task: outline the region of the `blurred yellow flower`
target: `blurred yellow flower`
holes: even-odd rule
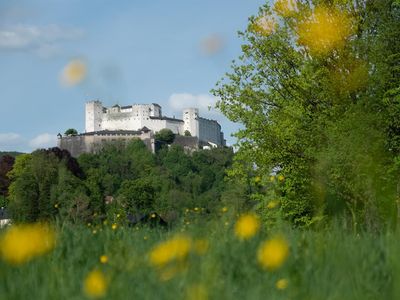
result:
[[[95,270],[90,272],[87,276],[84,281],[84,291],[87,296],[91,298],[99,298],[103,297],[106,293],[107,289],[107,281],[104,275],[101,271],[97,270]]]
[[[277,0],[274,5],[274,11],[279,15],[283,17],[288,17],[295,13],[297,9],[297,1],[295,0]]]
[[[66,65],[62,71],[61,76],[61,83],[66,86],[72,86],[76,85],[80,83],[85,79],[87,72],[87,67],[85,63],[81,60],[76,59],[71,61]]]
[[[206,287],[202,284],[193,284],[188,287],[186,291],[186,299],[191,300],[207,300],[208,298],[208,292]]]
[[[155,218],[156,216],[156,214],[154,212],[152,215],[151,213],[151,218]]]
[[[274,182],[275,180],[275,176],[270,176],[270,180],[269,178],[270,182]]]
[[[149,256],[150,262],[153,266],[160,267],[164,266],[170,262],[175,260],[180,261],[184,260],[188,255],[191,248],[191,240],[187,236],[181,235],[176,235],[176,236],[155,246],[151,251]]]
[[[56,208],[60,207],[59,206],[58,203],[54,204],[55,209]]]
[[[288,284],[288,280],[283,278],[283,279],[278,280],[276,283],[276,288],[280,290],[283,290],[287,288]]]
[[[283,175],[279,175],[278,178],[279,181],[284,181],[285,177]]]
[[[268,202],[267,207],[268,209],[272,209],[276,208],[279,204],[279,201],[277,200],[272,200]]]
[[[198,211],[199,209],[200,208],[196,207],[195,206],[194,211]]]
[[[241,239],[248,239],[254,236],[258,231],[260,227],[260,223],[259,219],[255,214],[251,213],[249,213],[241,216],[236,223],[234,228],[236,236]]]
[[[335,48],[342,48],[345,44],[345,39],[351,34],[352,26],[350,18],[346,15],[338,10],[320,6],[322,7],[317,7],[311,15],[300,22],[298,28],[299,39],[298,40],[299,44],[303,45],[309,48],[310,52],[317,54],[326,54]]]
[[[106,264],[108,261],[108,256],[104,255],[100,256],[100,261],[102,264]]]
[[[115,230],[119,227],[118,226],[115,222],[114,224],[112,224],[111,228],[113,229],[111,230]]]
[[[93,230],[92,233],[92,234],[96,234],[97,232],[97,230]]]
[[[27,262],[33,258],[44,254],[53,249],[55,245],[55,231],[48,225],[40,223],[35,224],[17,225],[13,226],[4,233],[0,240],[0,251],[1,255],[6,262],[16,265]]]
[[[221,210],[224,214],[226,211],[227,213],[228,209],[225,205]]]
[[[269,35],[273,33],[276,29],[277,24],[275,19],[271,16],[263,15],[265,16],[262,16],[258,17],[253,25],[254,30],[260,34],[265,35]]]
[[[289,248],[288,244],[286,240],[280,237],[278,237],[265,241],[261,244],[258,250],[257,258],[260,265],[265,269],[272,271],[278,269],[286,260],[288,256],[289,252]]]
[[[255,183],[260,183],[261,181],[261,177],[260,176],[256,176],[254,180],[255,180]]]

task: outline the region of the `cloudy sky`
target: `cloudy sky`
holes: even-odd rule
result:
[[[159,103],[163,108],[163,114],[180,117],[183,107],[198,106],[202,116],[217,119],[222,125],[229,144],[235,142],[229,135],[237,129],[239,125],[230,123],[219,112],[207,110],[215,101],[209,92],[229,68],[231,61],[239,56],[241,41],[236,32],[245,28],[249,16],[257,13],[258,9],[265,1],[257,0],[152,0],[148,1],[128,0],[115,1],[107,0],[18,0],[12,1],[0,0],[0,151],[14,150],[21,151],[31,151],[36,148],[53,146],[56,142],[56,134],[72,127],[82,132],[84,128],[84,102],[98,98],[107,106],[115,104],[127,105],[135,103]],[[74,58],[83,61],[87,67],[87,77],[79,85],[67,86],[60,81],[60,75],[64,67]]]

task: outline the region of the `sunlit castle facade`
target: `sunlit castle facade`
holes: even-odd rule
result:
[[[155,133],[165,128],[169,129],[174,133],[178,135],[184,135],[187,130],[191,136],[196,137],[201,141],[221,146],[226,145],[220,124],[216,121],[203,118],[199,116],[199,112],[197,108],[189,108],[183,110],[182,119],[167,117],[162,115],[162,109],[160,105],[154,103],[150,104],[135,104],[127,106],[123,106],[115,105],[111,107],[104,107],[101,101],[91,101],[86,103],[85,116],[85,129],[86,133],[122,131],[137,131],[145,128]]]

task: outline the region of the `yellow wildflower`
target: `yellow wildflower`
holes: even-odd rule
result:
[[[226,211],[227,213],[228,209],[225,205],[221,210],[224,214]]]
[[[254,180],[255,180],[255,183],[260,183],[261,181],[261,177],[260,176],[256,176]]]
[[[279,181],[284,181],[285,177],[283,175],[279,175],[278,178]]]
[[[120,214],[119,213],[115,216],[118,218],[120,218]]]
[[[97,232],[97,230],[93,230],[92,233],[92,234],[96,234]]]
[[[345,40],[351,33],[352,28],[350,18],[346,15],[337,10],[321,6],[316,8],[312,14],[307,18],[300,22],[299,27],[298,25],[299,38],[298,42],[303,45],[309,48],[311,53],[320,54],[326,54],[335,48],[341,48],[345,45]]]
[[[44,254],[53,249],[55,245],[55,232],[47,224],[35,223],[37,224],[15,225],[7,230],[0,240],[0,253],[4,260],[11,264],[18,265],[27,262],[33,258]]]
[[[85,78],[87,73],[87,69],[86,65],[83,61],[79,60],[73,60],[67,64],[62,71],[61,76],[61,83],[66,86],[73,86],[78,84],[82,82]]]
[[[178,235],[168,240],[163,242],[154,247],[150,253],[149,257],[151,265],[158,267],[162,267],[170,262],[175,260],[180,261],[184,260],[187,256],[190,250],[191,246],[191,240],[187,237],[182,235]]]
[[[275,180],[275,176],[270,176],[270,180],[269,178],[270,182],[274,182]]]
[[[278,269],[286,260],[288,256],[289,252],[289,247],[287,242],[284,238],[277,237],[266,241],[261,244],[258,250],[258,254],[257,256],[259,264],[265,269],[272,271]]]
[[[267,207],[268,209],[272,209],[276,208],[279,204],[279,201],[277,200],[272,200],[268,202]]]
[[[98,298],[102,297],[106,294],[107,286],[107,281],[104,275],[101,271],[97,270],[95,270],[90,272],[87,276],[84,281],[84,291],[87,296],[93,298]]]
[[[59,204],[57,203],[53,205],[55,206],[53,207],[58,208],[59,206]]]
[[[195,206],[194,211],[198,211],[199,209],[200,208],[196,207]]]
[[[252,214],[246,214],[241,216],[238,220],[235,225],[235,234],[238,238],[243,239],[248,239],[252,237],[256,234],[260,227],[260,223],[259,219],[256,215],[251,213]]]
[[[156,214],[154,212],[152,215],[151,213],[151,218],[155,218],[156,216]]]
[[[102,264],[106,264],[108,261],[108,256],[104,255],[100,256],[100,261]]]
[[[283,290],[287,288],[288,284],[288,280],[286,279],[281,279],[277,281],[276,284],[276,288],[280,290]]]
[[[275,3],[274,7],[274,11],[279,15],[283,17],[288,17],[295,13],[297,8],[297,4],[296,0],[277,0]]]
[[[111,230],[115,230],[119,227],[118,226],[115,222],[114,224],[112,224],[111,228],[113,229]]]

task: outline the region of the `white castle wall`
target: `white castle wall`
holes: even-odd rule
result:
[[[221,127],[216,121],[212,120],[210,120],[199,117],[197,121],[198,121],[199,132],[198,136],[200,140],[207,141],[211,142],[218,145],[222,145],[224,141],[221,141]]]
[[[183,111],[183,120],[172,118],[167,118],[162,116],[161,107],[157,104],[137,104],[130,106],[115,106],[108,108],[103,107],[101,101],[91,101],[86,104],[86,124],[85,129],[87,133],[90,132],[106,130],[114,131],[119,130],[139,130],[145,126],[154,132],[157,132],[165,128],[171,129],[176,134],[183,135],[186,130],[190,132],[192,136],[197,137],[203,141],[208,141],[219,145],[223,145],[223,136],[221,130],[221,126],[215,121],[199,117],[199,112],[197,108],[188,108]]]

